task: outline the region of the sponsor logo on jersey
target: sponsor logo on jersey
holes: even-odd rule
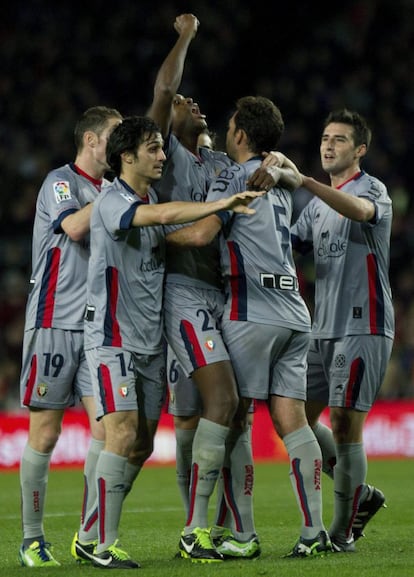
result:
[[[129,391],[128,390],[128,386],[126,385],[124,385],[119,387],[119,394],[124,398],[128,396]]]
[[[40,397],[44,397],[47,393],[48,388],[46,384],[42,383],[39,383],[37,386],[37,395]]]
[[[207,350],[212,351],[214,350],[215,346],[215,344],[213,340],[211,339],[207,339],[205,342],[204,346],[205,346]]]
[[[339,239],[336,240],[330,239],[330,231],[329,230],[322,232],[317,252],[318,256],[322,258],[328,257],[329,258],[338,258],[344,255],[346,251],[347,247],[346,241]]]
[[[69,182],[67,181],[58,181],[53,183],[53,188],[57,204],[58,203],[60,203],[64,201],[72,199]]]
[[[146,272],[152,272],[157,270],[164,266],[164,262],[161,253],[160,247],[158,246],[153,247],[151,251],[151,257],[146,260],[142,259],[140,265],[140,271],[145,273]]]

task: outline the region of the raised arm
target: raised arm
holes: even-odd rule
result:
[[[182,14],[175,19],[174,27],[179,36],[175,44],[165,59],[160,68],[157,75],[154,87],[153,101],[147,113],[160,127],[163,137],[167,136],[169,132],[171,123],[173,101],[176,94],[181,83],[185,61],[190,43],[197,33],[199,22],[197,18],[192,14]]]
[[[360,222],[367,222],[373,219],[375,215],[375,206],[369,199],[354,196],[325,184],[321,183],[310,177],[301,175],[302,185],[313,194],[318,197],[332,208],[347,218]]]

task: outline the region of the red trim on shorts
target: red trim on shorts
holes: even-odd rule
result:
[[[116,411],[115,402],[113,394],[112,383],[109,368],[105,365],[101,363],[98,370],[98,376],[100,384],[101,394],[101,399],[104,409],[105,414],[114,412]]]
[[[24,397],[23,404],[30,407],[30,403],[35,382],[37,373],[37,355],[33,355],[31,365],[29,376],[27,383]]]
[[[364,365],[362,360],[360,357],[353,360],[351,364],[350,370],[350,374],[349,379],[347,384],[345,402],[345,407],[349,408],[353,408],[359,393],[360,386],[363,374]]]
[[[182,320],[181,325],[182,330],[181,332],[185,342],[186,349],[192,363],[194,370],[201,367],[206,366],[207,363],[202,349],[197,338],[197,335],[192,324],[186,320]]]

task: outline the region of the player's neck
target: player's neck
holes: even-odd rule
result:
[[[234,159],[237,163],[242,164],[255,157],[258,156],[250,151],[239,149],[235,152],[234,157]]]
[[[197,137],[186,135],[177,136],[178,139],[183,146],[193,154],[197,156],[198,156],[198,148]]]
[[[93,179],[98,180],[102,179],[106,171],[106,167],[97,164],[95,159],[92,159],[85,155],[80,154],[76,158],[74,163],[80,170]]]
[[[150,184],[147,180],[145,180],[140,177],[135,177],[132,175],[121,173],[120,180],[127,184],[130,189],[140,198],[146,198],[148,195]]]
[[[355,175],[360,173],[361,169],[360,169],[359,165],[353,165],[340,172],[334,174],[330,173],[331,186],[334,188],[337,188],[341,186],[346,182],[352,179]]]

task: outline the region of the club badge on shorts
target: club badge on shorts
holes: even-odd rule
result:
[[[124,398],[128,396],[128,386],[126,385],[124,385],[119,388],[119,394]]]
[[[211,339],[207,339],[204,344],[207,350],[212,351],[214,350],[215,346],[215,344],[213,340]]]
[[[38,396],[40,397],[44,397],[47,393],[48,388],[46,384],[42,383],[39,383],[37,386],[36,391]]]

